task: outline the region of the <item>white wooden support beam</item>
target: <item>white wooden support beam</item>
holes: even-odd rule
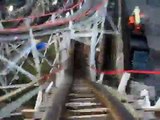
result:
[[[119,32],[117,27],[114,23],[111,17],[112,16],[107,15],[106,17],[112,28],[115,33],[116,31],[117,35]]]
[[[14,89],[21,88],[27,85],[28,84],[19,84],[17,85],[10,85],[4,86],[0,86],[0,89]]]
[[[38,110],[41,104],[43,95],[42,90],[39,90],[37,98],[34,109],[36,112]]]
[[[40,63],[37,47],[36,49],[36,44],[33,36],[33,32],[31,28],[29,30],[30,38],[32,49],[33,58],[35,63],[35,65],[37,72],[37,77],[40,78],[41,72]]]
[[[43,56],[46,56],[49,46],[55,42],[51,40],[54,38],[53,37],[53,33],[52,36],[51,34],[47,43],[47,48],[46,48],[44,53]],[[41,63],[43,63],[45,59],[42,59]]]
[[[87,32],[83,33],[76,33],[74,34],[74,38],[85,37],[92,37],[93,33],[91,32]]]
[[[4,29],[4,28],[2,24],[2,22],[0,22],[0,30]]]
[[[50,83],[46,89],[45,92],[46,93],[48,94],[51,90],[54,83],[53,81],[51,82]]]
[[[70,16],[70,13],[68,11],[66,14],[66,18]]]
[[[25,22],[26,28],[27,26],[29,30],[29,34],[30,36],[29,40],[31,43],[31,48],[33,49],[31,49],[33,56],[34,61],[36,70],[37,70],[37,77],[40,78],[41,69],[40,68],[40,62],[39,58],[38,51],[36,48],[36,44],[33,33],[32,28],[31,29],[30,24],[32,19],[30,18],[26,18]]]
[[[143,89],[140,93],[140,97],[144,98],[141,100],[139,100],[139,103],[142,108],[147,108],[151,107],[151,105],[149,95],[149,91],[147,89]]]
[[[51,19],[52,22],[54,22],[56,17],[55,14],[52,14]]]
[[[101,73],[100,76],[99,81],[98,79],[97,83],[102,84],[103,84],[104,73]]]
[[[83,8],[82,7],[82,3],[79,4],[79,9]]]
[[[98,33],[95,28],[92,33],[91,43],[90,54],[90,66],[95,65],[95,58],[96,48],[96,44]]]
[[[21,50],[21,53],[14,57],[11,61],[16,64],[21,58],[25,56],[31,51],[31,47],[28,46],[30,45],[26,45],[26,47],[25,48]],[[8,63],[5,68],[0,71],[0,75],[5,75],[7,71],[7,70],[12,68]],[[2,55],[2,57],[3,57],[3,56]]]
[[[0,83],[2,86],[6,86],[8,84],[6,84],[3,76],[0,76]]]
[[[72,8],[71,11],[71,15],[75,14],[74,13]]]
[[[90,67],[97,67],[96,66],[95,62],[96,63],[95,61],[96,49],[96,43],[98,34],[97,29],[98,25],[95,24],[93,28],[92,36],[91,41],[90,54]],[[90,74],[92,81],[96,81],[96,72],[92,69],[90,68]]]
[[[130,78],[130,73],[125,72],[122,77],[120,83],[118,87],[118,91],[123,94],[127,93],[126,92],[126,90],[125,92],[128,81]]]
[[[2,62],[7,62],[9,66],[16,69],[25,75],[32,80],[36,80],[36,77],[27,71],[26,71],[22,68],[18,66],[13,62],[0,55],[0,60],[4,61]]]

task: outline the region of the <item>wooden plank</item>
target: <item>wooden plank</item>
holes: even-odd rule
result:
[[[94,94],[86,94],[88,93],[82,94],[70,93],[69,96],[76,97],[88,97],[86,98],[90,97],[94,97]]]
[[[79,100],[79,102],[88,101],[95,101],[97,99],[93,97],[90,97],[86,98],[73,98],[68,101],[78,102]]]
[[[143,108],[145,112],[160,112],[160,108],[151,107],[149,108]]]
[[[89,102],[68,102],[70,103],[66,103],[65,106],[72,107],[85,107],[92,106],[101,105],[101,103]]]
[[[99,120],[99,118],[103,118],[101,119],[106,120],[107,116],[107,114],[100,114],[98,115],[87,115],[75,116],[71,116],[66,118],[69,119],[73,120],[80,119],[84,119],[89,120],[91,119],[94,120],[92,119]]]
[[[106,112],[110,109],[106,108],[91,108],[89,109],[83,109],[73,110],[69,110],[70,112],[79,113],[84,113],[97,112]]]
[[[31,109],[25,109],[21,111],[24,116],[24,117],[28,119],[33,118],[34,114],[36,111],[37,110]]]

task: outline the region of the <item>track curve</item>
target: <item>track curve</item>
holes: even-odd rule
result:
[[[109,1],[107,0],[95,0],[94,2],[91,0],[87,0],[86,3],[83,4],[81,9],[80,9],[73,14],[68,17],[63,19],[59,19],[55,21],[51,21],[47,23],[41,25],[35,26],[30,27],[32,28],[35,35],[36,33],[38,37],[38,35],[37,33],[41,32],[41,34],[47,34],[51,33],[55,28],[55,30],[59,28],[65,29],[66,27],[65,25],[69,24],[70,21],[75,21],[73,22],[81,21],[82,18],[88,18],[87,15],[90,15],[95,13],[95,11],[96,11],[107,2]],[[0,41],[3,42],[1,41],[5,42],[18,40],[27,39],[29,36],[28,32],[28,28],[26,27],[22,28],[6,29],[0,30]],[[46,32],[47,31],[49,32]]]

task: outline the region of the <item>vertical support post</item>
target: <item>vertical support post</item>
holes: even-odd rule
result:
[[[122,0],[118,0],[118,23],[117,27],[119,32],[121,32],[121,31],[122,27],[121,29],[122,25],[121,27],[122,15]]]
[[[29,40],[31,43],[31,47],[32,49],[31,50],[33,55],[34,63],[35,61],[35,65],[37,72],[37,76],[39,80],[40,76],[40,70],[41,72],[40,68],[40,64],[39,66],[40,62],[38,52],[36,48],[36,44],[34,38],[32,28],[30,26],[30,19],[26,19],[25,23],[26,21],[26,25],[29,29],[30,40]],[[36,102],[35,106],[35,110],[37,110],[39,107],[42,101],[43,93],[42,89],[43,87],[42,85],[40,90],[39,90]]]
[[[118,87],[118,91],[123,94],[125,93],[126,88],[128,81],[130,77],[130,73],[124,73],[121,79],[120,83]]]
[[[75,32],[73,28],[73,22],[71,21],[69,21],[69,26],[68,27],[71,32],[70,31],[71,35],[70,33],[72,39],[74,39],[74,34]]]
[[[97,83],[102,84],[103,84],[104,73],[101,73],[98,81],[97,82]]]
[[[151,107],[151,105],[149,97],[149,91],[147,89],[143,89],[140,93],[140,97],[144,97],[144,100],[143,98],[142,103],[139,103],[142,108],[147,108]]]
[[[34,109],[37,111],[38,111],[39,107],[40,106],[42,101],[42,95],[43,97],[42,92],[42,90],[39,90],[37,98]]]
[[[72,8],[71,11],[71,15],[75,14],[74,13]]]
[[[96,81],[96,72],[91,69],[91,67],[96,67],[96,63],[95,65],[96,62],[95,61],[96,47],[97,35],[98,37],[97,26],[99,25],[95,24],[93,28],[92,36],[91,40],[90,53],[90,73],[91,79],[92,81]]]
[[[52,22],[54,22],[56,18],[55,14],[52,14],[51,19]]]
[[[40,64],[39,66],[40,62],[38,52],[38,50],[36,48],[36,43],[34,39],[32,28],[30,26],[30,19],[26,19],[25,23],[26,21],[26,26],[29,28],[29,32],[31,44],[32,51],[33,57],[35,64],[35,65],[37,72],[37,77],[40,78],[40,70],[41,72],[40,68]]]
[[[55,50],[56,54],[55,61],[54,59],[53,66],[58,60],[58,64],[60,62],[59,59],[60,58],[59,55],[58,42],[57,38],[54,43]]]
[[[71,40],[71,36],[69,32],[65,32],[61,35],[63,35],[63,39],[62,43],[64,44],[61,44],[61,49],[62,53],[61,51],[62,57],[62,62],[61,60],[62,63],[67,60],[69,56],[68,55],[67,49],[68,50],[69,49]]]
[[[42,10],[43,13],[45,13],[45,1],[43,0],[41,0]]]
[[[53,81],[51,82],[50,83],[46,89],[45,92],[46,93],[48,94],[50,92],[53,85],[54,84]]]
[[[4,28],[2,24],[2,22],[0,22],[0,30],[4,29]]]
[[[6,51],[6,55],[9,56],[10,56],[10,52],[9,49],[10,51],[8,44],[5,44]]]
[[[2,76],[0,76],[0,83],[2,86],[6,86],[6,85],[5,82],[6,84],[4,77]]]
[[[49,46],[51,45],[53,41],[52,42],[53,37],[53,33],[49,38],[48,42],[47,43],[47,48],[46,48],[44,53],[43,56],[47,56],[46,55],[48,51]],[[44,62],[44,59],[42,59],[41,64]]]

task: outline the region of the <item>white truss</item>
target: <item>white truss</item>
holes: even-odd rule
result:
[[[1,84],[0,89],[4,89],[7,90],[11,88],[22,88],[23,86],[18,84],[14,84],[15,80],[18,81],[22,78],[18,77],[20,73],[29,78],[31,82],[36,81],[41,78],[43,74],[42,72],[41,66],[46,62],[49,67],[48,73],[52,73],[57,67],[55,66],[58,64],[62,64],[70,57],[68,52],[70,48],[71,40],[74,40],[90,46],[90,52],[89,67],[96,67],[95,54],[96,56],[96,49],[101,41],[104,34],[120,34],[119,25],[115,25],[111,17],[105,12],[108,4],[107,2],[102,8],[98,10],[84,20],[78,22],[70,21],[68,26],[61,28],[53,29],[52,32],[42,35],[48,35],[50,39],[40,40],[48,44],[47,45],[44,51],[38,51],[36,48],[36,44],[35,39],[37,39],[35,33],[30,27],[30,22],[26,23],[28,27],[29,36],[28,40],[24,41],[16,42],[15,41],[11,43],[9,42],[0,43],[0,67],[3,69],[0,69],[0,82]],[[42,85],[40,86],[39,95],[37,98],[35,109],[37,109],[42,100],[41,97],[41,93],[44,88],[46,91],[49,91],[51,85],[55,84],[51,81],[49,86],[47,88]],[[12,107],[14,103],[12,103],[1,109],[0,113],[5,111],[4,110],[9,111],[8,114],[5,114],[4,117],[9,115],[9,114],[16,109]],[[56,53],[54,59],[50,59],[48,56],[50,48],[54,47]],[[67,18],[76,15],[77,11],[71,9],[66,15]],[[54,21],[58,18],[62,18],[62,14],[56,14],[58,15],[53,14],[49,20]],[[106,19],[111,26],[112,30],[104,30],[104,24]],[[97,80],[96,79],[96,73],[90,68],[90,74],[93,81]],[[84,3],[79,5],[79,9],[82,10],[86,7],[85,4],[88,3],[88,0],[84,0]],[[31,72],[25,68],[26,65],[31,67],[36,70],[36,74]],[[32,94],[26,94],[26,98],[28,99],[36,93],[34,92],[38,92],[36,88]],[[21,106],[25,101],[24,96],[18,100],[22,101],[16,106]],[[101,76],[100,80],[104,79]],[[10,107],[13,109],[8,110]],[[4,29],[1,26],[0,29]],[[13,76],[11,78],[7,76]],[[31,53],[33,55],[30,57]],[[24,85],[27,84],[28,83],[24,83]],[[120,19],[122,18],[117,18]],[[4,49],[5,46],[5,51]]]

